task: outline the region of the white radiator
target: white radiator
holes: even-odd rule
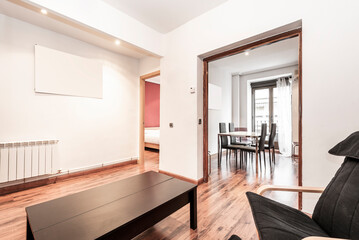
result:
[[[40,141],[33,141],[11,142],[0,142],[0,183],[13,182],[11,181],[23,180],[34,177],[49,175],[56,173],[54,168],[55,154],[55,147],[57,146],[58,140],[44,140]]]

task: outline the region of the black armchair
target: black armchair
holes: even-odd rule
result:
[[[258,193],[261,194],[268,190],[281,191],[308,192],[323,192],[315,208],[311,218],[300,211],[251,192],[247,192],[247,196],[251,207],[260,240],[295,240],[304,239],[308,240],[321,239],[332,239],[336,238],[347,239],[359,239],[359,132],[355,132],[346,139],[338,144],[329,151],[330,155],[345,156],[344,162],[326,188],[292,187],[264,186],[258,189]]]

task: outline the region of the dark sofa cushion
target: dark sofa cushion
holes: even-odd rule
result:
[[[317,236],[328,237],[328,235],[308,216],[298,210],[251,192],[246,192],[252,211],[255,223],[261,240],[299,240],[306,237],[313,236]]]
[[[359,131],[353,133],[344,140],[339,143],[331,149],[329,151],[330,154],[338,156],[343,156],[350,157],[355,159],[359,159]]]
[[[338,156],[346,156],[344,162],[328,185],[318,201],[313,213],[313,218],[318,224],[324,230],[332,237],[342,238],[359,239],[359,131],[352,134],[348,137],[329,150],[329,153]]]
[[[313,213],[313,220],[317,222],[320,227],[324,230],[332,237],[340,238],[359,239],[359,163],[358,159],[347,157],[344,162],[319,199]]]

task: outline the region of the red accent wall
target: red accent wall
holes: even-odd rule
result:
[[[149,82],[145,82],[145,101],[144,126],[147,127],[159,127],[160,125],[160,84],[157,84]]]

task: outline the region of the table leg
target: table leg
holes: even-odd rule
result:
[[[218,167],[220,167],[222,158],[222,153],[221,142],[221,138],[219,134],[218,136]]]
[[[197,187],[190,192],[190,226],[193,230],[197,229]]]
[[[27,219],[27,224],[26,235],[26,239],[29,240],[34,240],[34,237],[30,226],[28,218]]]
[[[256,157],[256,173],[258,173],[258,137],[256,137],[256,153],[255,151]]]
[[[238,165],[237,161],[238,157],[238,150],[235,150],[235,154],[236,154],[235,158],[236,164],[236,171],[238,167],[237,165]]]

